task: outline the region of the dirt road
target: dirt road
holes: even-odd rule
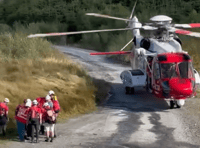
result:
[[[198,109],[197,99],[189,99],[181,109],[169,109],[169,104],[165,101],[157,99],[152,95],[148,93],[142,88],[137,88],[134,95],[126,95],[119,76],[122,71],[130,68],[130,67],[118,64],[111,60],[104,59],[104,56],[89,56],[89,50],[78,49],[78,48],[56,46],[59,50],[68,55],[75,61],[78,62],[87,69],[90,75],[96,78],[103,79],[111,83],[112,87],[110,91],[110,97],[103,107],[99,107],[96,112],[68,120],[66,122],[57,125],[58,136],[53,143],[48,143],[44,142],[44,137],[40,137],[40,143],[32,144],[28,142],[23,143],[19,142],[11,142],[6,145],[6,147],[15,148],[36,148],[40,147],[72,148],[70,147],[81,148],[124,148],[130,147],[133,148],[176,148],[193,148],[200,147],[199,134],[198,116],[194,116],[192,112],[187,110],[195,105],[194,110]]]

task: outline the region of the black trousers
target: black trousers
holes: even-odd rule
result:
[[[36,134],[36,139],[38,139],[39,131],[39,119],[31,119],[30,123],[31,131],[31,140],[35,139],[34,138],[34,133],[37,133]],[[34,131],[35,131],[36,132],[34,132]]]
[[[6,134],[6,128],[7,118],[4,116],[0,116],[0,127],[2,130],[3,136],[7,135]]]

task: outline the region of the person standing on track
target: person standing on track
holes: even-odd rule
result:
[[[25,140],[25,136],[24,138],[26,130],[25,129],[27,122],[27,118],[29,110],[31,106],[31,101],[28,101],[24,104],[26,105],[18,105],[18,107],[16,109],[15,113],[15,117],[17,124],[17,128],[19,136],[20,141],[23,142]]]
[[[55,94],[54,91],[50,90],[48,94],[51,98],[51,100],[53,103],[53,108],[55,112],[59,113],[60,109],[60,104],[59,106],[58,98]]]
[[[45,97],[40,97],[36,98],[36,99],[38,103],[38,107],[42,108],[44,104],[46,101]]]
[[[6,98],[5,97],[4,102],[0,102],[0,127],[2,130],[3,136],[7,135],[6,134],[6,125],[9,120],[8,115],[8,111],[9,109],[7,105],[9,103],[9,99],[7,98]]]
[[[46,131],[46,140],[44,141],[49,142],[49,138],[51,138],[50,142],[53,142],[54,134],[54,129],[55,117],[56,119],[54,111],[50,106],[48,102],[47,101],[44,105],[44,108],[42,112],[43,112],[43,118],[45,123],[44,123]]]
[[[31,129],[31,143],[33,143],[34,137],[34,130],[35,128],[36,136],[36,143],[38,143],[38,137],[39,127],[41,119],[41,109],[36,105],[38,104],[37,100],[33,100],[33,105],[29,110],[28,117],[28,121],[30,125]]]
[[[41,109],[42,109],[44,104],[46,101],[46,97],[40,97],[36,98],[36,99],[38,103],[38,107]],[[39,133],[43,135],[44,133],[44,126],[42,123],[40,126],[40,132]]]
[[[24,105],[28,102],[30,102],[30,103],[32,107],[32,103],[31,99],[27,98],[29,99],[24,99],[23,104],[20,104],[16,107],[15,114],[16,115],[18,111],[21,106],[26,106]],[[28,126],[26,123],[25,128],[25,132],[24,139],[27,140],[31,140],[27,137],[31,136],[31,134],[29,134],[28,130]]]
[[[53,103],[50,96],[48,94],[45,98],[46,101],[53,110]]]
[[[48,93],[51,98],[51,100],[53,103],[53,109],[55,113],[57,119],[58,115],[59,111],[60,113],[60,106],[58,100],[58,98],[55,94],[53,90],[50,90],[49,93]],[[56,122],[55,120],[54,133],[54,134],[55,139],[57,135],[56,130]]]

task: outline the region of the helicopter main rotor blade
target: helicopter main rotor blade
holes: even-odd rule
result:
[[[36,34],[32,34],[27,37],[29,38],[40,37],[55,36],[70,35],[76,34],[91,33],[103,32],[116,31],[131,30],[136,29],[140,29],[138,28],[122,28],[118,29],[111,29],[97,30],[82,31],[70,32],[55,33],[50,33]]]
[[[107,18],[119,20],[127,21],[131,21],[133,20],[121,18],[109,16],[108,15],[104,15],[95,13],[86,13],[86,15],[94,16],[98,17]]]
[[[123,51],[133,40],[132,38],[120,51]]]
[[[196,37],[200,37],[200,33],[196,32],[193,32],[185,30],[179,29],[175,29],[175,31],[174,32],[178,34],[186,35]]]
[[[129,19],[132,19],[133,18],[133,14],[137,3],[137,0],[136,1],[133,8]]]
[[[124,55],[129,54],[132,52],[130,51],[116,51],[112,52],[102,52],[90,53],[90,55],[116,55],[117,53],[117,55],[121,54]]]
[[[141,29],[148,30],[154,30],[159,29],[157,27],[147,26],[149,25],[145,25],[141,27],[143,28]]]
[[[175,27],[182,28],[199,28],[200,27],[200,23],[192,23],[190,24],[174,24]]]

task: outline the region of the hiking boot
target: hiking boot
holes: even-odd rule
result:
[[[18,140],[21,142],[25,142],[25,140],[23,139]]]
[[[51,138],[50,142],[53,142],[53,138]]]
[[[31,143],[33,143],[34,142],[34,138],[31,138],[30,144]]]
[[[25,134],[24,139],[26,140],[30,140]]]
[[[45,142],[49,142],[49,138],[46,138]]]

